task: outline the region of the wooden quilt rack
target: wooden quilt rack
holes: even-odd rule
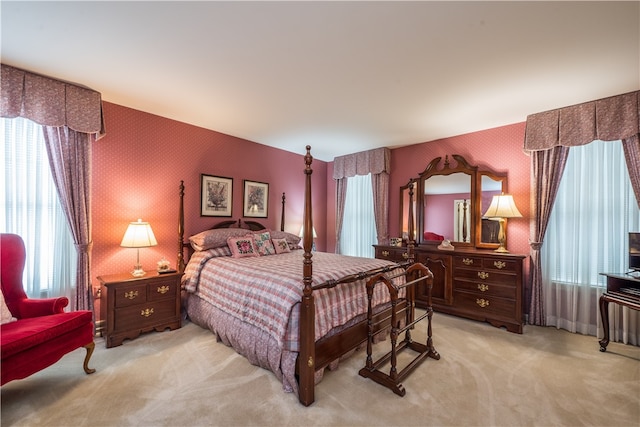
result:
[[[440,356],[433,346],[431,321],[433,313],[431,306],[431,292],[433,284],[433,273],[421,263],[413,264],[402,273],[389,277],[383,273],[371,277],[367,282],[368,311],[367,316],[368,333],[366,365],[358,372],[361,376],[368,378],[390,389],[399,396],[404,396],[406,392],[401,382],[427,357],[439,360]],[[381,283],[387,286],[391,299],[391,328],[390,332],[391,350],[376,361],[372,357],[372,349],[375,336],[385,330],[376,327],[381,323],[388,321],[388,317],[383,319],[375,319],[373,311],[372,302],[374,287]],[[419,282],[425,282],[427,287],[428,307],[425,313],[417,318],[414,318],[415,288]],[[413,341],[411,337],[411,331],[417,323],[427,319],[427,335],[426,344]],[[397,368],[397,355],[405,349],[410,349],[417,353],[416,357],[412,360],[399,372]],[[395,285],[391,280],[404,275],[413,279],[401,285]],[[390,370],[388,375],[379,369],[386,365],[390,360]],[[406,289],[404,298],[399,297],[399,291],[404,288]],[[404,300],[408,303],[398,310],[398,303]],[[402,313],[405,317],[404,327],[398,317]],[[404,339],[398,344],[398,337],[404,333]]]

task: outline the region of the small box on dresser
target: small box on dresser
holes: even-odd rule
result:
[[[180,303],[180,282],[181,274],[176,272],[163,274],[159,274],[154,271],[148,271],[144,277],[133,277],[128,273],[98,276],[101,287],[101,317],[105,323],[104,337],[107,348],[121,345],[124,339],[134,339],[142,333],[154,330],[160,332],[168,328],[173,330],[181,327]]]

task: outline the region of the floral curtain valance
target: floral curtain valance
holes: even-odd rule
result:
[[[341,179],[347,177],[352,177],[357,175],[378,174],[384,172],[389,172],[390,168],[390,150],[386,147],[338,157],[334,158],[334,164],[333,179]]]
[[[0,116],[8,118],[23,117],[45,126],[59,127],[66,126],[78,132],[94,134],[99,138],[105,134],[101,96],[99,92],[73,84],[43,76],[3,64],[1,64],[1,89]]]
[[[611,141],[628,139],[640,133],[640,90],[620,95],[576,105],[529,115],[526,122],[525,140],[524,147],[525,151],[532,151],[547,150],[557,146],[575,146],[584,145],[596,140]]]

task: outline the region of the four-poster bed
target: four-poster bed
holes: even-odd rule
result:
[[[338,360],[366,343],[369,348],[381,332],[390,332],[393,347],[385,361],[391,360],[392,366],[389,376],[377,371],[381,364],[371,362],[369,353],[367,365],[360,374],[388,387],[403,396],[404,390],[399,382],[426,357],[440,358],[431,341],[431,306],[416,320],[414,313],[415,283],[422,281],[430,291],[433,280],[431,272],[421,264],[414,264],[412,255],[407,262],[399,264],[384,260],[353,257],[312,251],[313,235],[311,192],[312,157],[308,145],[305,160],[305,182],[303,250],[295,250],[300,238],[284,231],[284,192],[282,198],[281,231],[265,230],[260,223],[252,221],[225,221],[212,229],[191,237],[189,243],[184,242],[183,183],[180,189],[180,206],[178,266],[183,273],[184,306],[190,319],[200,326],[211,329],[219,340],[232,347],[254,364],[272,370],[282,382],[286,391],[297,392],[300,402],[307,406],[314,402],[314,386],[321,378],[325,368],[336,365]],[[408,347],[419,354],[413,362],[398,375],[395,369],[396,341],[401,332],[406,336],[398,346],[399,351]],[[427,341],[425,345],[412,342],[409,331],[419,320],[428,319]],[[247,234],[252,234],[251,239],[265,242],[268,238],[281,244],[280,248],[260,248],[268,252],[254,255],[250,242],[246,242]],[[185,246],[196,249],[185,266],[183,252]],[[236,253],[233,244],[247,245],[244,253]]]

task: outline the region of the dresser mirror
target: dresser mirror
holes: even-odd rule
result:
[[[479,234],[476,246],[482,248],[495,248],[499,247],[498,234],[500,228],[499,221],[494,218],[483,218],[482,215],[486,212],[490,205],[494,195],[499,195],[507,192],[506,181],[506,175],[495,174],[488,171],[479,171],[478,174],[479,179],[478,190],[480,197],[479,203],[480,205],[480,223]]]
[[[453,246],[488,248],[498,248],[497,232],[500,224],[496,221],[482,218],[483,212],[487,210],[493,195],[506,192],[507,176],[490,170],[482,170],[468,163],[461,155],[439,157],[432,160],[418,178],[401,187],[400,208],[401,228],[405,241],[408,236],[408,225],[409,193],[410,185],[414,186],[414,208],[415,240],[416,244],[437,245],[444,239],[450,240]]]

